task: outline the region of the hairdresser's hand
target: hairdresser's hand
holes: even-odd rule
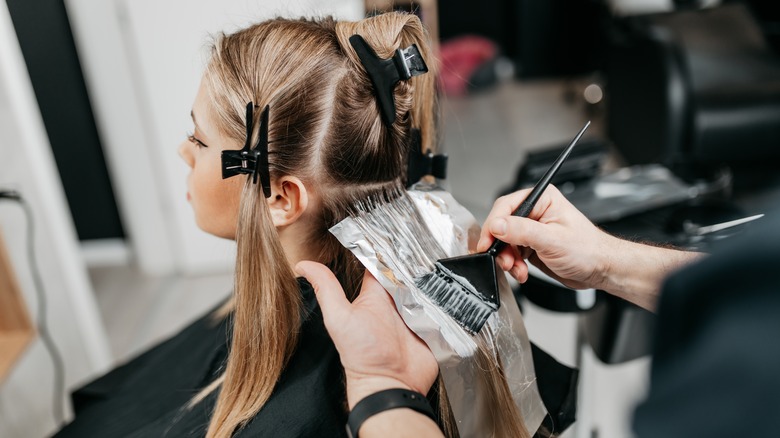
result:
[[[435,358],[424,342],[409,329],[399,315],[391,297],[372,275],[366,271],[360,295],[350,304],[341,286],[331,271],[319,263],[305,261],[296,264],[296,271],[312,284],[321,307],[325,325],[339,353],[347,380],[347,392],[350,409],[363,398],[381,390],[395,388],[406,388],[426,395],[438,375],[439,368]]]
[[[528,276],[528,269],[524,259],[528,259],[548,275],[575,289],[599,287],[600,277],[608,262],[613,237],[601,231],[580,212],[553,186],[549,186],[536,204],[528,218],[515,217],[511,215],[514,210],[529,194],[531,190],[523,190],[501,197],[495,202],[482,230],[477,250],[485,251],[494,240],[494,236],[510,244],[498,257],[499,265],[519,281],[524,283]]]
[[[554,186],[549,185],[527,219],[510,215],[525,198],[531,190],[522,190],[500,198],[496,202],[483,227],[477,251],[485,251],[496,237],[510,244],[498,257],[498,264],[519,281],[524,283],[528,277],[528,268],[524,259],[529,261],[549,276],[574,289],[595,288],[607,291],[648,309],[653,310],[663,280],[669,273],[699,256],[698,254],[644,245],[619,239],[600,230],[568,201]]]

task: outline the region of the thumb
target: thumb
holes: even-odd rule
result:
[[[498,239],[512,245],[529,247],[535,250],[539,250],[548,247],[551,243],[549,232],[546,225],[535,220],[521,217],[511,216],[493,219],[488,226],[490,233]]]
[[[315,292],[316,298],[320,306],[326,326],[329,330],[329,321],[343,321],[349,314],[351,306],[345,295],[342,287],[332,272],[325,266],[319,263],[308,261],[301,261],[295,267],[296,272],[307,279],[312,286]]]
[[[393,299],[388,292],[370,272],[366,268],[364,275],[362,286],[359,297],[365,298],[380,299],[394,305]]]

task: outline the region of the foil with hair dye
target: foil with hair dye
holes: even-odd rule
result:
[[[401,189],[386,196],[366,199],[355,205],[349,216],[329,230],[346,248],[350,250],[390,293],[404,321],[429,347],[437,359],[460,437],[506,436],[501,416],[496,414],[501,398],[511,398],[527,429],[532,436],[547,414],[538,391],[530,345],[521,314],[505,276],[499,275],[499,288],[502,305],[489,319],[481,331],[475,335],[470,334],[426,296],[415,284],[415,279],[432,271],[438,259],[467,254],[476,247],[480,229],[474,217],[447,192],[422,181],[407,191]]]

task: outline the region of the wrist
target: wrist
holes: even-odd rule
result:
[[[667,276],[676,270],[699,258],[701,254],[665,248],[621,239],[608,235],[612,241],[606,249],[608,261],[602,275],[602,281],[598,288],[619,297],[648,310],[654,311],[663,282]]]
[[[597,262],[592,281],[591,287],[612,293],[617,289],[622,282],[625,269],[623,265],[626,261],[625,255],[628,249],[624,246],[628,242],[602,231],[603,238],[595,254]]]
[[[369,396],[384,390],[397,388],[402,389],[411,390],[411,387],[397,379],[384,376],[372,376],[358,375],[347,372],[346,377],[347,397],[349,410],[352,410],[357,403]]]
[[[374,393],[360,400],[350,411],[347,426],[347,432],[350,437],[357,438],[361,429],[367,421],[372,429],[381,425],[385,425],[376,430],[377,434],[372,434],[369,436],[386,436],[378,434],[381,428],[386,430],[393,417],[406,418],[423,425],[428,424],[435,424],[435,415],[425,396],[415,391],[399,388],[391,388]],[[400,411],[401,413],[390,414],[389,411]],[[420,415],[428,418],[428,420],[422,419]],[[372,417],[375,421],[369,421]]]
[[[359,432],[359,437],[386,437],[390,436],[397,437],[438,437],[443,435],[437,423],[428,416],[408,408],[401,408],[381,412],[365,420]]]

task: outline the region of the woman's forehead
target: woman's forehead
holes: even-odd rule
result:
[[[213,130],[211,112],[211,108],[209,104],[208,91],[206,88],[205,84],[202,80],[192,106],[191,114],[193,121],[200,130],[209,133],[214,132]]]

